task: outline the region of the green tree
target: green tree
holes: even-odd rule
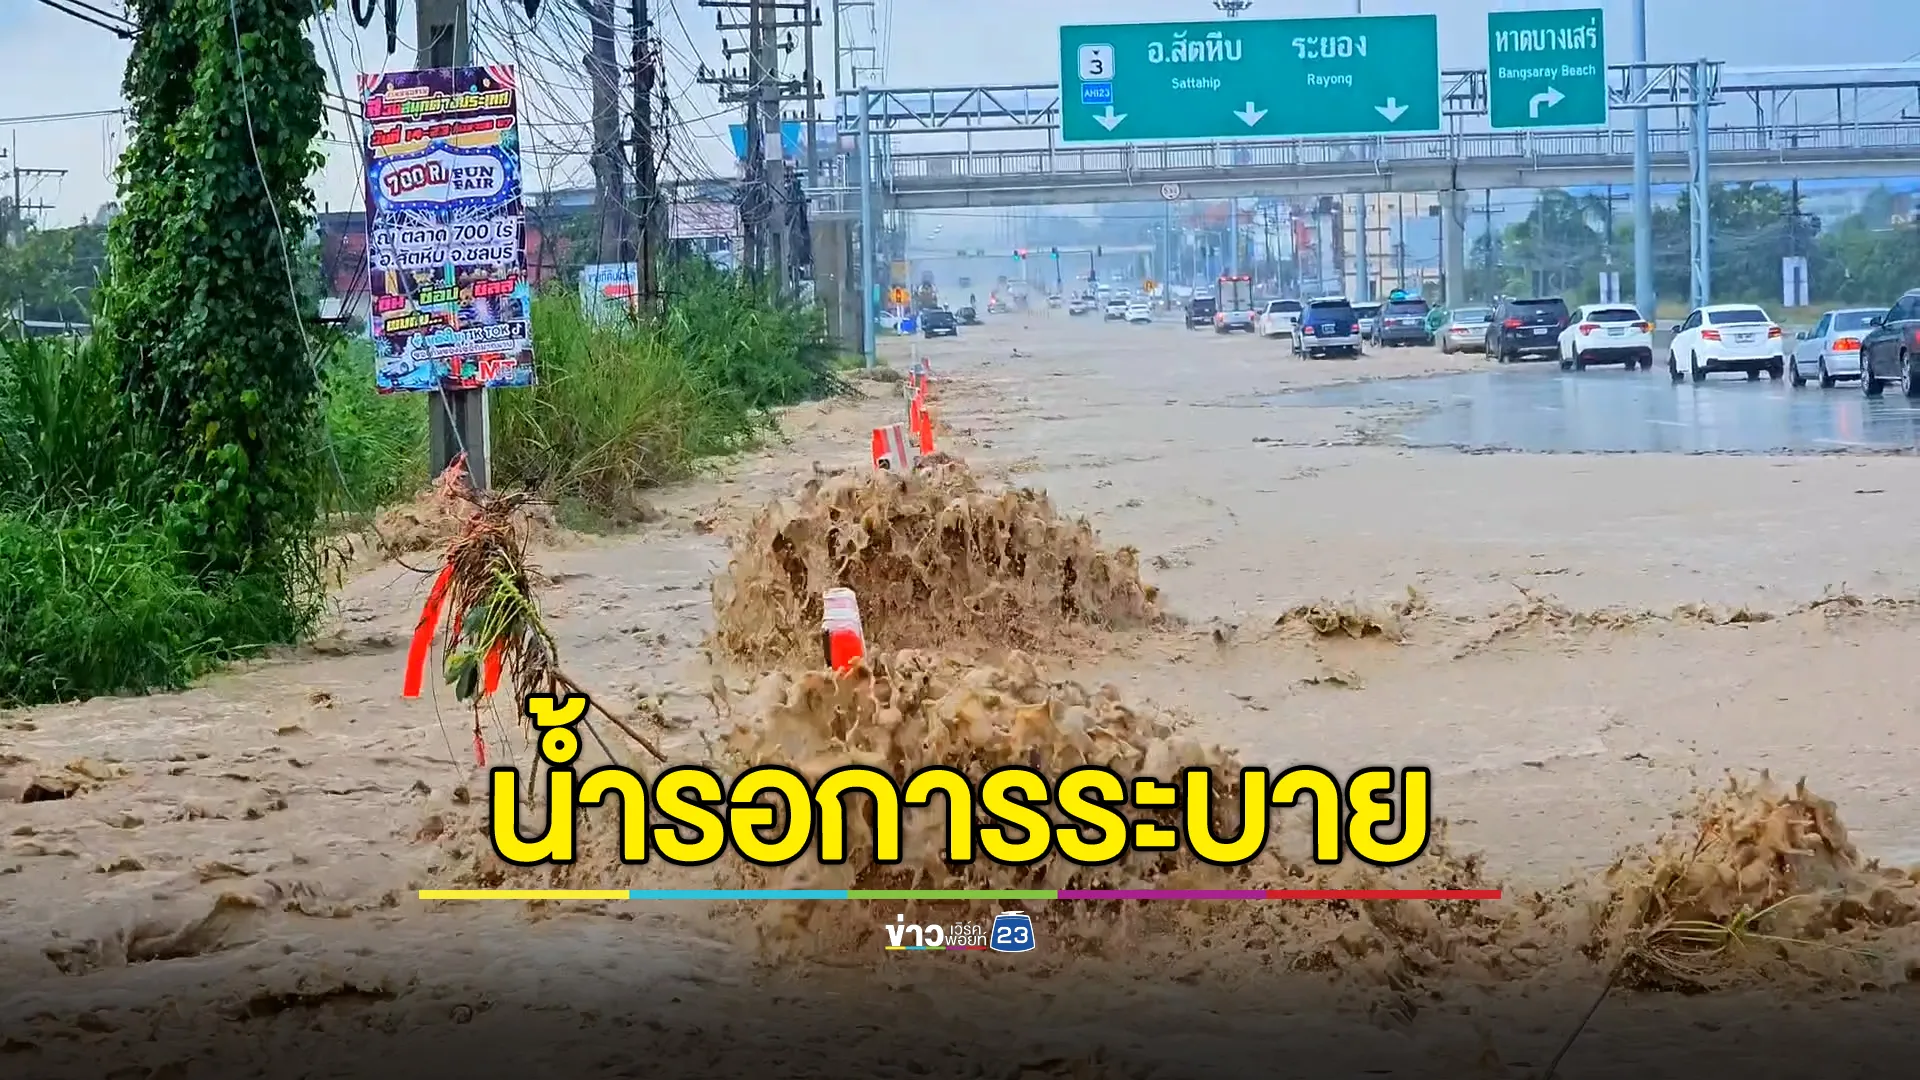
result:
[[[1887,305],[1909,288],[1920,287],[1920,231],[1909,225],[1874,225],[1875,218],[1864,213],[1844,219],[1837,227],[1823,234],[1809,260],[1810,280],[1816,295],[1824,299],[1866,306]]]
[[[1509,292],[1562,295],[1576,301],[1594,293],[1594,279],[1605,258],[1606,236],[1598,222],[1604,221],[1605,200],[1589,196],[1575,196],[1558,189],[1543,190],[1526,218],[1504,229],[1504,244],[1509,264]]]
[[[267,573],[284,583],[293,613],[294,575],[305,560],[319,497],[310,455],[317,426],[318,381],[292,267],[314,220],[308,178],[320,162],[314,146],[321,127],[323,79],[304,26],[321,0],[131,0],[129,9],[139,28],[123,81],[131,135],[121,166],[123,212],[109,226],[110,269],[98,307],[121,369],[125,413],[132,422],[160,434],[159,479],[172,493],[169,524],[208,575]]]
[[[75,227],[43,230],[27,225],[17,245],[0,248],[0,311],[21,310],[26,320],[87,323],[90,297],[105,259],[105,227],[83,222]]]

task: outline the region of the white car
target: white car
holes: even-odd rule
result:
[[[1299,300],[1268,300],[1257,318],[1256,330],[1262,337],[1291,337],[1295,332],[1300,314],[1304,306]]]
[[[1757,306],[1741,304],[1711,305],[1692,311],[1676,331],[1669,347],[1670,378],[1677,383],[1690,376],[1695,383],[1703,382],[1711,372],[1744,371],[1749,380],[1756,380],[1763,371],[1776,381],[1785,375],[1785,336],[1782,328]]]
[[[1873,327],[1874,318],[1886,313],[1882,308],[1851,308],[1825,312],[1813,327],[1797,334],[1790,369],[1791,384],[1796,387],[1804,386],[1810,378],[1817,378],[1822,388],[1832,388],[1838,379],[1859,379],[1862,373],[1860,345]]]
[[[1561,370],[1582,370],[1591,365],[1621,363],[1628,371],[1636,367],[1650,369],[1653,362],[1653,327],[1637,309],[1629,305],[1613,304],[1594,304],[1577,308],[1559,337]]]
[[[1135,301],[1127,306],[1125,314],[1126,321],[1131,324],[1149,324],[1154,320],[1150,308],[1145,302]]]
[[[1125,319],[1128,307],[1128,303],[1125,299],[1116,297],[1108,300],[1104,308],[1104,319],[1108,321]]]

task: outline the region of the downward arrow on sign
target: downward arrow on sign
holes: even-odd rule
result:
[[[1234,115],[1240,118],[1250,127],[1254,126],[1267,114],[1267,110],[1256,109],[1254,102],[1248,100],[1243,111],[1236,111]]]
[[[1116,114],[1112,105],[1108,104],[1103,114],[1094,114],[1094,120],[1099,123],[1110,132],[1121,122],[1126,118],[1126,114]]]
[[[1385,105],[1381,106],[1375,106],[1375,110],[1381,114],[1389,123],[1395,122],[1408,110],[1407,106],[1399,105],[1394,97],[1389,97]]]

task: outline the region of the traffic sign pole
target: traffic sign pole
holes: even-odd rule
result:
[[[1489,13],[1487,20],[1489,51],[1488,68],[1489,124],[1496,129],[1515,129],[1604,126],[1608,116],[1603,12],[1600,8]]]
[[[1438,131],[1441,127],[1437,18],[1430,14],[1299,19],[1062,26],[1060,40],[1063,142],[1244,138]]]

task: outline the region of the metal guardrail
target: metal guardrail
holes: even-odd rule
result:
[[[937,191],[938,182],[1019,178],[1056,177],[1064,181],[1109,179],[1145,173],[1177,180],[1177,174],[1222,174],[1231,169],[1349,165],[1386,172],[1394,163],[1506,163],[1516,161],[1632,160],[1634,135],[1629,131],[1610,130],[1594,132],[1514,132],[1156,144],[1040,149],[965,149],[890,153],[881,186]],[[1839,161],[1883,151],[1920,160],[1920,121],[1891,123],[1719,128],[1711,132],[1711,152],[1751,162],[1756,156],[1794,162],[1827,150]],[[1686,159],[1693,137],[1685,128],[1650,131],[1653,156]]]

